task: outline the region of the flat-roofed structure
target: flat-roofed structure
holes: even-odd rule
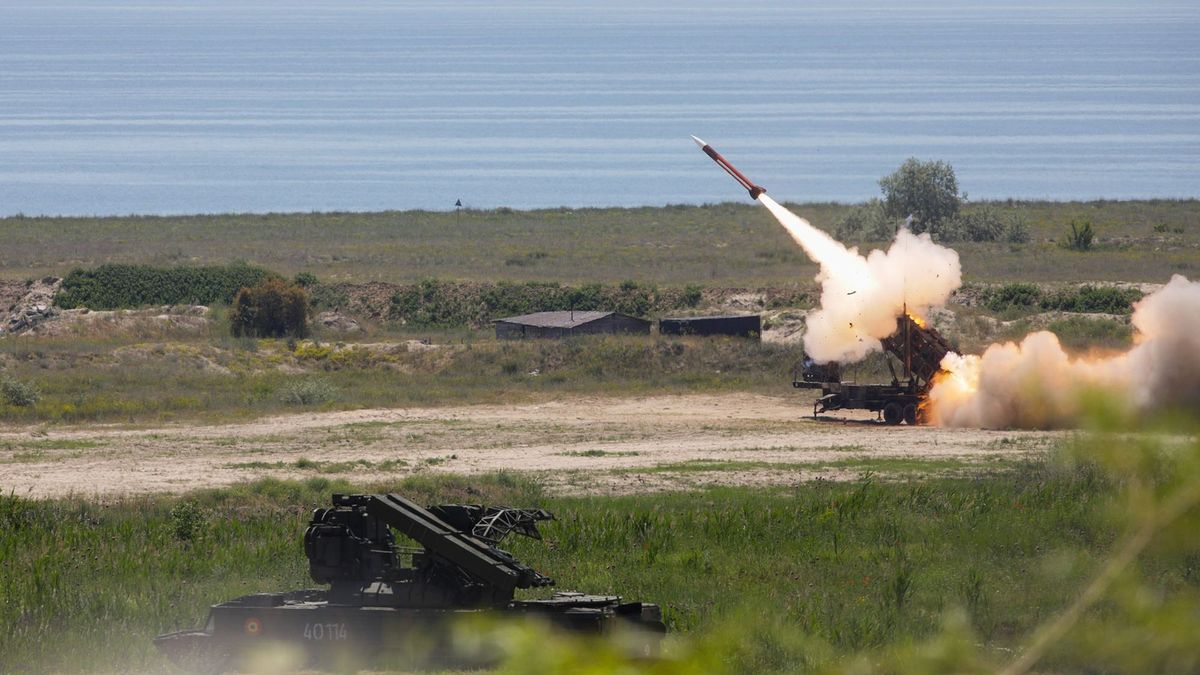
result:
[[[594,334],[615,334],[620,333],[649,335],[651,326],[650,321],[614,312],[596,311],[548,311],[499,319],[495,321],[496,335],[499,339],[546,338],[561,338],[575,335]]]
[[[659,333],[665,335],[695,335],[699,336],[722,335],[760,339],[762,330],[761,317],[756,315],[736,315],[664,318],[659,321]]]

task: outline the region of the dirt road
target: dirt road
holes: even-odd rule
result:
[[[951,473],[1014,462],[1053,443],[1060,433],[893,427],[874,424],[870,416],[815,420],[805,416],[812,409],[800,398],[737,394],[619,398],[577,398],[531,405],[388,409],[301,414],[230,425],[176,426],[134,430],[101,427],[27,428],[0,432],[0,488],[6,493],[42,497],[75,494],[109,496],[155,492],[182,492],[203,487],[223,486],[267,476],[294,478],[322,475],[360,482],[380,482],[423,472],[477,473],[499,471],[530,472],[556,492],[606,493],[686,488],[700,485],[790,483],[818,478],[845,479],[870,471],[884,474]]]

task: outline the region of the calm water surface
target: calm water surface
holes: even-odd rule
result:
[[[451,208],[457,198],[476,208],[656,204],[734,200],[746,196],[689,142],[689,133],[706,138],[779,199],[860,201],[878,193],[877,180],[909,156],[949,160],[970,196],[1068,199],[1196,196],[1200,166],[1200,10],[1191,3],[926,3],[914,8],[888,4],[706,3],[591,3],[165,2],[0,2],[0,214],[90,214]]]

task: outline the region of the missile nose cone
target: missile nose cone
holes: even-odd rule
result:
[[[701,148],[706,147],[707,143],[701,139],[693,135],[692,134],[691,139]]]

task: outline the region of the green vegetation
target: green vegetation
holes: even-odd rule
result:
[[[367,471],[385,472],[398,470],[408,466],[408,462],[401,460],[386,460],[375,462],[364,459],[331,462],[301,458],[292,462],[268,462],[258,461],[233,463],[226,465],[228,468],[253,470],[266,469],[293,470],[310,471],[321,474],[340,474]]]
[[[566,310],[592,311],[597,310],[615,311],[633,316],[643,317],[653,313],[694,307],[700,302],[701,287],[663,289],[626,280],[615,287],[598,283],[579,286],[565,286],[555,282],[506,282],[465,284],[428,279],[416,284],[403,287],[392,297],[388,318],[419,327],[480,327],[497,318],[543,311]]]
[[[138,264],[113,264],[109,263],[90,269],[75,268],[64,279],[62,289],[55,299],[57,305],[67,309],[81,307],[97,310],[133,308],[151,305],[229,303],[241,288],[258,284],[274,274],[266,270],[244,264],[197,267],[156,267]]]
[[[636,282],[674,286],[701,283],[709,287],[781,286],[810,282],[817,271],[763,207],[748,202],[696,206],[676,205],[658,208],[608,208],[439,212],[319,213],[95,218],[13,217],[0,219],[6,245],[0,256],[5,279],[23,280],[109,263],[215,265],[227,265],[240,258],[290,277],[306,271],[327,283],[380,281],[414,283],[427,278],[487,281],[556,281],[569,284]],[[1164,282],[1172,273],[1200,274],[1200,200],[1144,200],[1077,202],[998,201],[969,203],[963,211],[989,206],[1006,223],[1015,218],[1028,226],[1029,242],[956,242],[968,281],[1076,282],[1095,281]],[[787,205],[819,228],[830,231],[859,205],[818,203]],[[1070,221],[1091,221],[1099,236],[1086,257],[1057,245]],[[892,229],[862,237],[873,245],[891,239]],[[507,259],[523,259],[529,264],[505,265]]]
[[[658,672],[857,672],[855,664],[872,663],[884,672],[977,672],[1010,662],[1047,671],[1185,672],[1194,669],[1200,648],[1200,576],[1195,573],[1200,548],[1192,535],[1200,524],[1200,446],[1193,440],[1169,450],[1123,434],[1121,444],[1102,436],[1042,460],[993,474],[903,482],[814,482],[796,486],[611,497],[546,496],[535,484],[508,474],[473,478],[425,476],[361,489],[402,491],[422,502],[502,503],[545,507],[559,518],[543,528],[550,544],[510,539],[513,554],[559,580],[561,587],[658,601],[680,642],[657,664],[625,664]],[[270,480],[178,498],[140,496],[102,505],[79,498],[39,502],[0,496],[0,552],[10,573],[0,576],[0,632],[5,670],[158,669],[164,665],[149,643],[155,633],[199,622],[208,603],[240,594],[308,586],[300,537],[310,509],[351,485],[317,477],[301,483]],[[603,645],[559,645],[539,635],[537,651],[508,631],[511,672],[528,672],[552,653],[566,671],[614,658]]]
[[[1028,283],[1012,283],[985,290],[981,295],[981,301],[991,311],[1001,313],[1013,310],[1040,311],[1057,311],[1087,313],[1128,314],[1132,312],[1132,305],[1143,297],[1142,292],[1135,289],[1104,286],[1083,285],[1075,288],[1066,288],[1055,291],[1046,291],[1036,285]]]
[[[1068,249],[1083,252],[1090,251],[1095,238],[1095,234],[1091,221],[1086,221],[1079,223],[1073,220],[1070,223],[1071,230],[1069,234],[1065,236],[1061,243],[1062,247]]]
[[[954,170],[948,163],[941,161],[922,161],[914,157],[908,159],[893,173],[880,179],[879,184],[883,197],[884,212],[891,218],[903,220],[911,215],[913,219],[910,227],[914,233],[928,232],[938,234],[958,213],[962,203]]]
[[[1085,351],[1091,349],[1128,349],[1132,344],[1133,328],[1128,323],[1106,319],[1093,319],[1081,317],[1070,317],[1051,322],[1046,328],[1056,334],[1063,346],[1072,351]]]
[[[22,408],[31,406],[37,403],[41,397],[40,391],[34,384],[9,377],[0,377],[0,399],[8,405]]]
[[[569,451],[557,454],[565,456],[586,457],[619,457],[636,456],[642,454],[637,451],[608,451],[597,449],[591,449],[583,451]]]
[[[887,241],[904,222],[916,234],[928,232],[942,242],[1007,242],[1011,244],[1025,244],[1031,240],[1030,226],[1025,211],[1002,210],[992,203],[967,204],[965,196],[960,195],[953,168],[945,162],[924,162],[912,157],[894,172],[879,181],[884,200],[873,199],[845,214],[835,227],[835,236],[845,241]]]
[[[325,378],[305,378],[286,381],[278,390],[279,400],[284,403],[299,405],[313,405],[326,403],[336,400],[340,392],[337,387]]]
[[[526,401],[569,393],[634,395],[655,392],[740,391],[777,391],[786,386],[786,367],[798,358],[791,348],[737,339],[669,338],[634,336],[591,336],[559,341],[497,341],[471,334],[427,348],[408,349],[403,342],[373,346],[302,341],[290,350],[286,341],[224,338],[130,344],[62,338],[0,341],[0,362],[6,364],[6,376],[36,385],[43,392],[39,401],[26,407],[0,402],[0,422],[141,422],[185,419],[228,420],[282,412],[299,405],[322,409]]]
[[[308,333],[308,314],[309,298],[304,288],[296,284],[289,284],[278,278],[271,278],[253,286],[241,288],[237,293],[229,317],[232,334],[236,337],[306,337]]]

